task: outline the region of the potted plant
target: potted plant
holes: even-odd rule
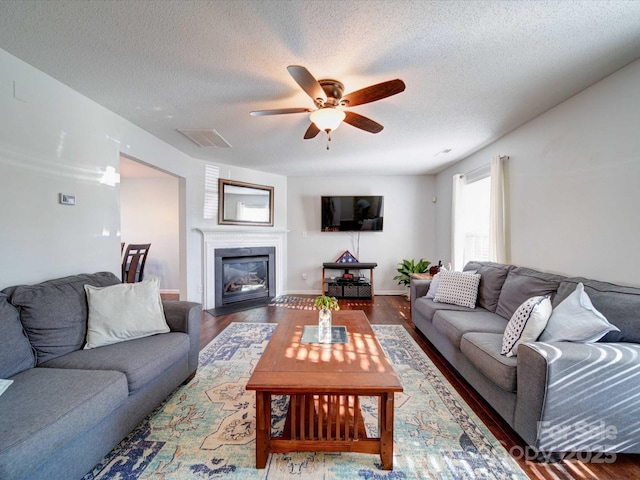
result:
[[[417,263],[414,259],[408,260],[404,258],[397,268],[398,275],[394,276],[394,280],[398,280],[398,283],[408,287],[411,279],[410,275],[413,273],[423,273],[428,272],[429,266],[431,262],[421,259]],[[410,299],[410,291],[407,287],[406,295],[408,300]]]
[[[338,300],[334,297],[322,295],[315,298],[314,303],[319,310],[318,325],[318,337],[320,343],[331,343],[331,331],[332,315],[331,310],[339,310]]]

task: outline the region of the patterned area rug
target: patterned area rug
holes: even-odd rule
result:
[[[198,374],[191,383],[176,390],[162,405],[86,476],[84,480],[113,479],[261,479],[349,480],[354,479],[527,479],[526,475],[444,378],[401,325],[374,325],[373,329],[399,376],[405,391],[395,399],[394,471],[380,470],[380,455],[349,453],[301,453],[271,454],[265,469],[255,470],[255,393],[244,390],[246,383],[276,325],[271,324],[232,323],[201,352]],[[374,398],[363,398],[362,408],[367,430],[375,434],[377,404]],[[274,428],[283,429],[288,397],[275,397],[272,404]]]

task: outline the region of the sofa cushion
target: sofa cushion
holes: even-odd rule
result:
[[[82,274],[51,280],[35,285],[20,285],[2,290],[9,295],[10,302],[19,309],[21,322],[36,353],[36,361],[38,365],[55,357],[80,349],[85,341],[87,321],[87,304],[84,285],[104,286],[113,285],[121,282],[112,272],[103,272],[92,274]]]
[[[536,296],[527,300],[518,308],[509,321],[504,333],[502,345],[501,354],[506,355],[509,357],[517,355],[518,346],[522,343],[536,341],[545,328],[552,312],[552,307],[551,302],[548,296]]]
[[[576,277],[567,279],[561,283],[554,301],[554,307],[574,291],[578,283],[582,283],[594,307],[606,317],[608,321],[620,329],[620,332],[608,332],[599,342],[621,342],[640,343],[640,288],[621,286],[605,282]]]
[[[526,300],[531,297],[538,296],[545,296],[550,295],[553,303],[553,298],[558,288],[560,282],[566,278],[559,275],[545,273],[522,267],[514,267],[509,270],[506,280],[503,285],[495,313],[509,320],[518,307]]]
[[[17,309],[8,303],[6,294],[0,293],[0,377],[5,379],[25,370],[35,366],[35,355],[22,326],[19,320],[19,314]]]
[[[120,342],[126,340],[170,332],[164,314],[159,288],[159,277],[154,277],[141,282],[131,283],[125,283],[104,287],[85,286],[89,310],[85,349],[89,349]]]
[[[471,309],[452,304],[438,303],[424,297],[415,300],[413,307],[418,315],[423,315],[427,320],[432,321],[434,316],[437,311],[444,310],[465,311],[470,312],[477,311],[477,309]]]
[[[507,357],[500,354],[502,343],[502,335],[497,333],[485,333],[474,332],[463,335],[461,342],[461,351],[470,362],[487,377],[502,389],[509,392],[515,392],[517,388],[516,376],[517,370],[517,357]]]
[[[45,459],[53,455],[65,445],[79,437],[89,428],[110,414],[127,399],[126,377],[121,372],[107,371],[67,370],[32,368],[13,376],[14,383],[0,398],[0,467],[0,479],[20,479],[34,469]]]
[[[463,271],[476,271],[481,277],[478,292],[477,304],[491,312],[495,312],[498,304],[500,293],[509,271],[513,266],[491,262],[477,262],[473,261],[466,264]]]
[[[582,283],[578,283],[574,291],[567,297],[553,310],[547,326],[540,336],[540,341],[546,342],[569,341],[586,343],[595,342],[611,331],[619,332],[618,328],[608,322],[605,316],[594,307]]]
[[[453,304],[475,309],[480,279],[480,275],[472,273],[468,273],[449,271],[441,271],[439,274],[439,281],[434,299],[435,302]]]
[[[441,310],[436,313],[433,319],[433,324],[436,329],[450,340],[455,347],[459,349],[462,336],[466,333],[471,332],[479,332],[498,333],[502,336],[508,322],[500,316],[482,309],[477,309],[473,310],[462,311],[448,310]]]
[[[139,389],[144,387],[181,359],[188,357],[189,349],[189,335],[179,332],[170,333],[157,335],[125,341],[87,350],[78,350],[43,363],[41,367],[52,368],[79,369],[92,370],[111,370],[125,373],[128,385],[128,392],[133,393]]]

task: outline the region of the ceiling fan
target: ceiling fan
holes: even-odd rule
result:
[[[331,131],[335,130],[343,121],[355,127],[371,133],[379,133],[384,127],[380,124],[366,117],[350,111],[345,111],[342,107],[351,107],[383,99],[402,92],[406,89],[403,81],[399,79],[392,80],[369,86],[343,96],[344,87],[341,82],[331,79],[316,80],[313,76],[305,67],[297,65],[291,65],[287,67],[290,74],[297,83],[311,98],[314,102],[316,109],[301,107],[253,111],[249,113],[253,116],[260,116],[311,112],[310,119],[311,123],[305,133],[304,139],[312,139],[321,131],[327,132],[329,141]]]

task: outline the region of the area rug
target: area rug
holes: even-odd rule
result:
[[[255,469],[255,393],[244,390],[246,383],[276,325],[272,324],[232,323],[201,352],[197,376],[191,383],[178,389],[113,451],[85,476],[85,480],[110,479],[266,479],[344,480],[349,479],[526,479],[524,472],[455,391],[401,325],[374,325],[373,329],[400,378],[405,392],[396,395],[395,406],[394,467],[392,471],[381,470],[379,455],[352,453],[291,453],[270,455],[265,469]],[[373,434],[377,427],[377,401],[373,398],[363,398],[362,408],[367,430]],[[282,430],[288,397],[274,397],[272,405],[273,427]]]

